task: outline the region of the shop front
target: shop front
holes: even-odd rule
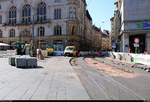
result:
[[[130,53],[144,53],[146,49],[146,34],[139,34],[135,35],[130,35],[129,38],[129,43]]]

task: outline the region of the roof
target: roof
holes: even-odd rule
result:
[[[93,29],[99,32],[101,32],[101,29],[94,25],[93,24]]]
[[[101,34],[108,36],[110,35],[109,31],[107,30],[103,30],[103,33]]]
[[[89,20],[92,21],[92,18],[88,10],[86,10],[86,15]]]
[[[0,43],[0,46],[10,46],[8,44],[4,43]]]
[[[86,0],[81,0],[83,1],[85,5],[87,5]]]

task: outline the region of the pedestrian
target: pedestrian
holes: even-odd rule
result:
[[[78,49],[77,53],[77,57],[80,57],[80,51]]]
[[[148,54],[147,49],[145,49],[144,54],[147,55]]]
[[[30,44],[25,44],[25,55],[30,55]]]
[[[44,57],[42,53],[41,49],[37,49],[37,58],[41,60],[44,60]]]
[[[41,58],[40,57],[39,55],[40,53],[40,49],[37,49],[37,59]]]

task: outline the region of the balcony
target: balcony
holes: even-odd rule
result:
[[[33,21],[23,21],[23,20],[20,22],[15,23],[11,23],[7,22],[2,25],[4,26],[28,26],[34,24],[32,23],[37,24],[42,24],[51,23],[51,19],[37,19]]]
[[[68,0],[68,4],[72,4],[79,5],[79,4],[78,0]]]
[[[68,36],[64,35],[59,35],[57,36],[53,35],[51,36],[45,36],[37,37],[39,36],[34,37],[35,42],[36,41],[40,40],[47,41],[60,40],[73,40],[80,41],[81,37],[77,35],[66,35]],[[18,37],[11,37],[13,38],[9,37],[6,37],[0,38],[0,41],[4,42],[8,42],[8,44],[11,40],[11,42],[22,41],[26,41],[30,42],[32,38],[33,37],[20,37],[16,36]]]

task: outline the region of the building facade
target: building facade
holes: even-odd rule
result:
[[[93,34],[92,30],[93,32],[92,25],[93,25],[92,22],[92,18],[88,10],[86,10],[85,23],[85,41],[84,39],[85,45],[84,44],[85,50],[91,50],[92,48],[92,39],[91,39]]]
[[[101,38],[102,36],[101,41],[101,50],[107,50],[105,51],[112,50],[112,47],[111,38],[110,34],[108,30],[104,30],[101,34]]]
[[[137,53],[144,53],[145,51],[149,53],[150,53],[150,5],[150,0],[116,0],[116,3],[115,3],[121,17],[121,21],[119,37],[120,41],[120,51],[126,52]]]
[[[99,28],[94,25],[93,25],[92,29],[93,27],[93,34],[91,38],[92,38],[92,43],[93,49],[98,51],[102,49],[102,37],[103,31],[102,33],[101,28]]]
[[[0,42],[4,42],[9,44],[13,44],[17,41],[19,41],[29,43],[34,40],[36,46],[44,49],[48,45],[54,45],[55,50],[57,50],[62,51],[66,45],[74,45],[78,47],[79,49],[81,41],[85,32],[85,18],[86,4],[85,0],[0,0]]]

